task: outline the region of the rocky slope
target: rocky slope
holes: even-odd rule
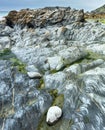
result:
[[[105,13],[105,5],[102,6],[90,12],[97,13]]]
[[[97,20],[101,19],[105,19],[105,5],[102,6],[90,12],[86,13],[85,14],[85,19],[97,19]]]
[[[0,129],[3,130],[79,130],[105,130],[105,48],[105,25],[97,22],[92,23],[84,22],[84,15],[83,10],[79,11],[68,8],[60,8],[45,8],[40,10],[22,10],[19,12],[14,11],[10,12],[6,19],[6,23],[1,23],[0,26]],[[54,106],[52,105],[56,105],[62,108],[63,114],[62,119],[52,126],[48,126],[46,122],[46,112],[50,106]],[[42,20],[45,16],[45,21],[42,27]],[[33,14],[30,20],[30,14]],[[30,22],[32,26],[28,26]],[[26,20],[29,19],[29,22]],[[25,11],[25,15],[23,12]]]

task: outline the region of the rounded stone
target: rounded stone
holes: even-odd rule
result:
[[[36,72],[27,72],[28,76],[31,78],[41,78],[42,76],[40,73]]]
[[[57,121],[59,120],[62,115],[62,111],[61,108],[60,108],[57,106],[53,106],[49,108],[47,114],[46,121],[48,125],[52,125]]]

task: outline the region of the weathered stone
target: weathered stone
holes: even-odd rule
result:
[[[58,56],[54,56],[56,57],[48,57],[48,62],[50,66],[50,70],[60,70],[64,65],[62,57]]]
[[[20,10],[19,12],[15,11],[10,11],[8,15],[7,17],[6,15],[6,21],[7,25],[11,26],[12,27],[16,24],[18,24],[22,26],[27,26],[32,28],[37,27],[44,27],[48,25],[61,24],[67,24],[67,23],[69,24],[73,22],[83,22],[84,20],[84,14],[83,10],[78,11],[76,10],[67,9],[66,7],[64,8],[59,7],[57,8],[52,9],[54,10],[47,8],[36,10]]]
[[[5,36],[4,37],[0,37],[0,49],[10,48],[10,38]]]
[[[47,114],[46,120],[47,124],[52,125],[57,121],[58,121],[61,116],[62,116],[62,112],[61,108],[60,108],[57,106],[53,106],[49,108]]]
[[[105,126],[105,107],[104,103],[105,97],[105,33],[105,25],[98,22],[83,22],[84,18],[83,10],[78,11],[74,9],[68,8],[55,7],[51,8],[47,8],[34,10],[27,9],[27,10],[16,11],[10,12],[6,19],[8,25],[13,28],[8,27],[5,23],[0,23],[0,27],[1,49],[5,48],[9,45],[10,49],[2,50],[0,52],[0,120],[0,129],[9,130],[31,130],[29,129],[36,130],[66,130],[74,129],[85,130],[104,130]],[[46,123],[46,111],[51,105],[58,106],[62,109],[63,113],[63,117],[61,120],[51,127]],[[23,70],[26,65],[27,72],[32,74],[31,78],[26,74],[18,70]],[[3,42],[4,38],[8,41],[8,37],[11,42]],[[17,59],[14,63],[14,59]],[[37,78],[35,73],[37,73]],[[25,66],[22,65],[25,63]],[[43,75],[43,78],[40,77]]]
[[[33,72],[31,71],[35,72],[38,72],[38,69],[33,65],[28,65],[26,68],[26,70],[29,72]]]
[[[40,73],[36,72],[27,72],[28,76],[31,78],[41,78],[42,76]]]

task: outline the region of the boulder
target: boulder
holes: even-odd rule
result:
[[[57,106],[53,106],[49,108],[47,114],[46,120],[47,124],[52,125],[57,121],[59,120],[62,115],[62,111],[61,108],[60,108]]]

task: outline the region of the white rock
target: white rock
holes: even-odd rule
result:
[[[53,70],[59,70],[64,66],[63,62],[62,57],[58,56],[53,56],[55,57],[48,57],[48,62],[50,66],[50,69]]]
[[[42,76],[40,73],[36,72],[27,72],[28,76],[31,78],[41,78]]]
[[[46,122],[51,125],[52,124],[58,120],[62,115],[62,111],[61,108],[60,108],[57,106],[53,106],[49,108],[47,113]]]

